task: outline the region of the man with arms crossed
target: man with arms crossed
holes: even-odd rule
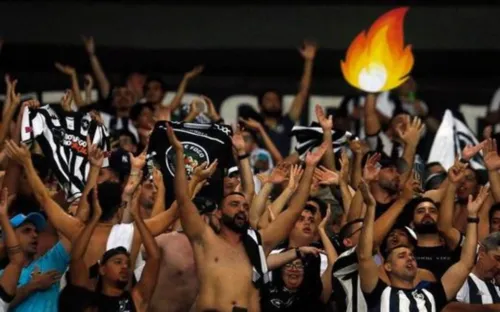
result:
[[[176,153],[175,194],[179,209],[182,225],[193,247],[200,283],[200,290],[196,307],[196,311],[259,311],[259,298],[258,289],[252,284],[267,280],[267,268],[265,264],[265,259],[276,245],[281,241],[286,238],[293,226],[295,221],[300,215],[308,197],[314,170],[327,148],[325,144],[321,145],[314,153],[309,153],[306,158],[306,168],[295,197],[288,209],[279,215],[276,220],[267,227],[259,232],[249,229],[247,198],[241,193],[231,193],[224,198],[215,213],[220,220],[220,233],[216,234],[203,220],[186,192],[187,182],[184,166],[184,153],[182,145],[176,137],[172,128],[168,126],[167,133],[170,142]],[[247,252],[248,240],[258,241],[258,251],[254,249],[260,260],[260,265],[251,262],[251,255]]]

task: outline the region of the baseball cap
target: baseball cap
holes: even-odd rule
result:
[[[44,229],[46,225],[46,223],[45,219],[42,214],[35,212],[26,215],[22,214],[18,214],[11,218],[10,222],[13,227],[13,228],[17,228],[26,222],[30,222],[35,225],[36,229],[40,231]]]
[[[201,215],[213,212],[217,209],[217,205],[212,199],[205,197],[198,196],[200,197],[195,197],[193,200],[194,205],[196,206],[198,210]]]
[[[121,148],[116,149],[118,150],[113,151],[109,157],[109,168],[118,174],[120,178],[121,179],[129,174],[131,169],[130,157],[128,152]]]
[[[236,166],[232,166],[234,167],[230,167],[227,172],[227,176],[230,177],[234,176],[235,175],[239,175],[239,168]]]
[[[118,247],[114,248],[113,248],[106,251],[103,255],[100,262],[98,262],[102,265],[105,264],[108,260],[115,256],[120,255],[125,255],[130,258],[130,254],[125,247],[121,246]]]

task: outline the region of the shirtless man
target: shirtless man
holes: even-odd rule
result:
[[[182,225],[192,245],[200,283],[200,290],[196,307],[196,311],[259,311],[259,293],[253,282],[258,283],[262,281],[266,282],[267,268],[265,264],[265,258],[260,261],[261,267],[253,268],[250,258],[245,249],[244,241],[252,240],[252,234],[260,238],[259,248],[263,248],[264,257],[267,257],[273,248],[281,241],[287,237],[295,221],[300,215],[308,197],[314,170],[327,148],[325,144],[321,145],[314,153],[309,153],[306,158],[306,168],[295,197],[288,209],[279,215],[276,220],[266,228],[258,232],[249,229],[248,212],[248,204],[244,195],[237,193],[230,194],[223,199],[215,214],[220,221],[220,233],[216,234],[202,219],[192,201],[185,191],[188,186],[184,166],[184,154],[183,147],[175,135],[173,129],[169,126],[167,133],[170,142],[175,151],[176,156],[175,193],[179,208]]]
[[[51,198],[50,194],[36,173],[28,149],[24,144],[20,147],[12,141],[7,141],[6,146],[12,159],[24,167],[28,181],[33,190],[36,198],[46,213],[49,219],[59,232],[71,241],[75,240],[85,225],[84,221],[67,213]],[[118,225],[122,227],[129,225],[119,224],[122,218],[124,207],[121,201],[121,189],[118,183],[109,182],[98,185],[99,201],[102,207],[107,208],[97,225],[84,258],[88,267],[95,265],[102,257],[106,249],[111,232]],[[86,186],[80,199],[80,203],[87,203],[86,198],[97,179],[98,173],[103,161],[103,153],[94,145],[88,145],[88,152],[91,168]],[[144,222],[154,237],[164,233],[174,220],[177,208],[173,207]],[[133,266],[138,255],[141,242],[141,237],[135,225],[131,225],[133,229],[130,246],[127,246]],[[131,159],[132,170],[130,176],[139,178],[141,170],[145,163],[145,155]]]

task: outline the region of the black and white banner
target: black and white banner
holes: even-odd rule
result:
[[[446,110],[444,117],[436,134],[434,140],[427,163],[439,163],[447,170],[453,166],[456,157],[461,157],[462,151],[466,145],[477,145],[479,142],[473,133],[464,122],[454,117],[450,110]],[[470,160],[470,166],[474,169],[478,170],[485,169],[482,154],[480,152]]]
[[[291,136],[296,138],[297,142],[295,149],[301,157],[307,152],[322,144],[323,139],[323,130],[318,123],[314,122],[309,127],[301,126],[294,126],[291,132]],[[349,141],[353,136],[350,132],[344,131],[338,131],[332,130],[333,149],[335,153],[339,151],[343,146],[347,146]]]

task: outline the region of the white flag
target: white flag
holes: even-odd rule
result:
[[[444,117],[436,134],[434,140],[427,163],[439,163],[447,170],[453,166],[456,157],[460,158],[463,148],[467,145],[477,145],[479,142],[471,130],[460,120],[454,117],[450,110],[446,110]],[[478,170],[485,169],[483,159],[481,153],[479,153],[469,161],[472,168]]]

